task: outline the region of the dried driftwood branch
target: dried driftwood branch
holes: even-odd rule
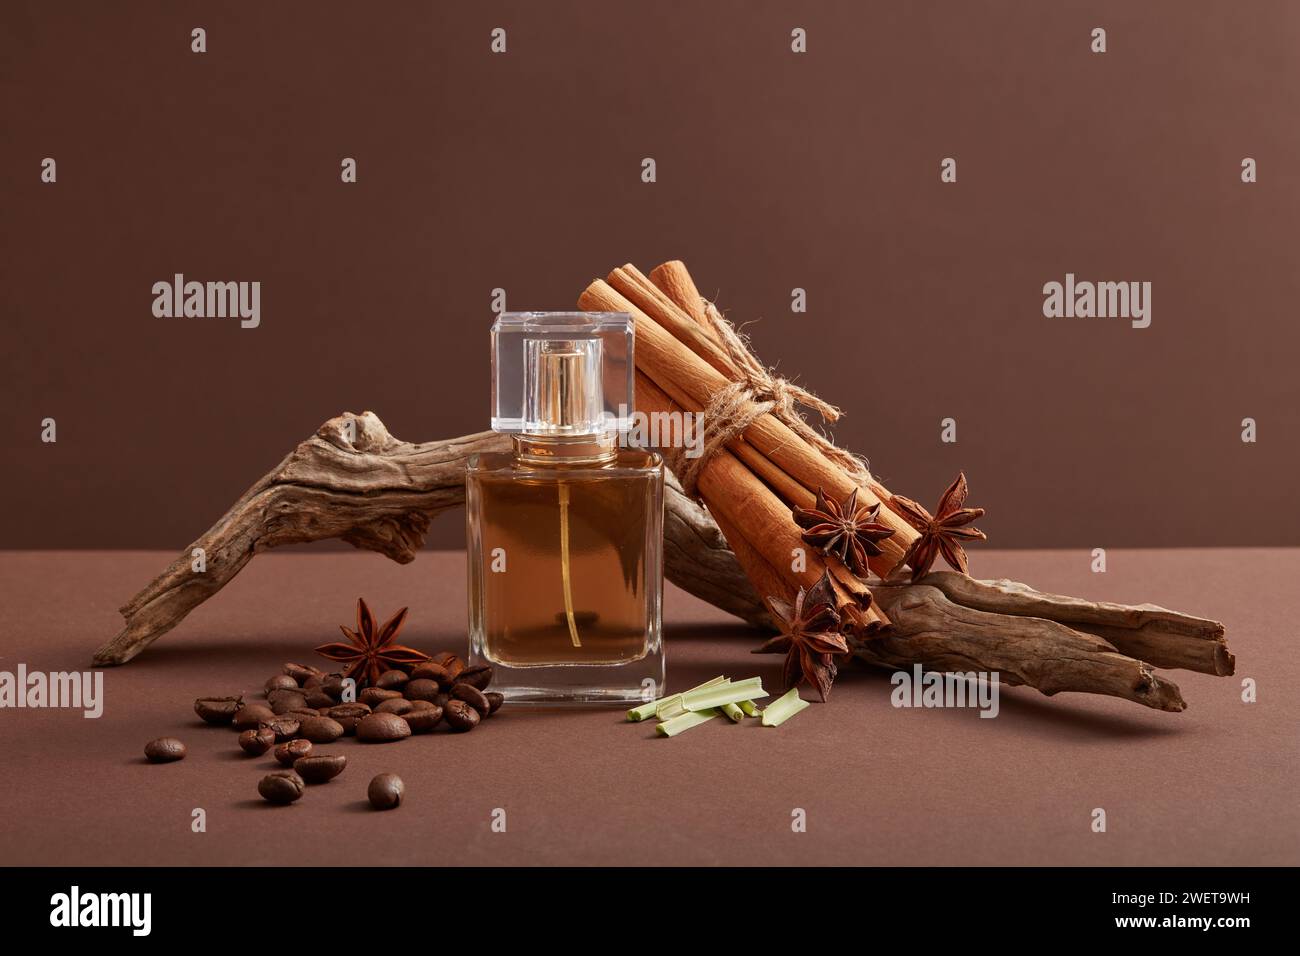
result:
[[[1186,706],[1177,686],[1156,676],[1149,664],[1118,652],[1113,645],[1098,637],[1080,633],[1056,621],[1032,617],[1009,616],[956,604],[927,580],[915,585],[877,586],[873,591],[892,623],[871,641],[853,643],[854,656],[869,663],[896,669],[920,664],[930,670],[997,672],[1002,683],[1030,685],[1048,696],[1064,691],[1082,691],[1119,697],[1165,711],[1182,711]]]
[[[488,432],[448,440],[414,444],[395,439],[373,412],[347,414],[329,420],[253,486],[212,527],[186,549],[159,576],[121,608],[126,623],[120,633],[96,652],[94,662],[99,665],[124,664],[186,617],[189,612],[222,589],[257,553],[284,545],[338,538],[406,564],[417,555],[433,515],[464,503],[464,469],[470,454],[509,449],[510,438]],[[762,625],[769,619],[708,514],[674,487],[668,490],[665,523],[665,557],[670,578],[682,588],[748,621]],[[203,549],[205,570],[193,571],[193,550]]]
[[[126,620],[123,630],[96,653],[95,664],[121,664],[134,657],[232,579],[255,554],[281,545],[338,538],[405,563],[415,558],[433,515],[464,502],[464,463],[472,453],[505,450],[510,440],[490,432],[420,445],[396,440],[370,412],[331,419],[243,495],[221,519],[121,610]],[[934,572],[915,585],[878,586],[874,593],[894,623],[877,639],[855,642],[854,655],[872,664],[897,668],[918,663],[933,670],[998,671],[1006,682],[1027,684],[1048,695],[1069,690],[1113,695],[1162,710],[1179,711],[1185,706],[1176,685],[1151,673],[1152,666],[1179,667],[1221,675],[1234,671],[1220,624],[1148,605],[1129,607],[1041,593],[1018,583],[976,581],[951,572]],[[758,626],[770,624],[765,609],[708,512],[670,483],[665,514],[665,567],[667,577],[687,591]],[[192,552],[203,548],[206,570],[192,571]]]
[[[1236,661],[1227,648],[1223,624],[1148,604],[1130,606],[1039,592],[1024,584],[1003,579],[995,581],[976,580],[952,571],[939,571],[927,575],[922,583],[938,588],[949,600],[966,607],[999,614],[1041,618],[1066,624],[1075,630],[1102,637],[1121,652],[1157,667],[1186,669],[1219,676],[1233,675]]]

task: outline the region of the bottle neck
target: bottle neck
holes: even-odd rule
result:
[[[613,461],[617,455],[617,434],[554,435],[516,434],[513,438],[515,456],[520,461],[532,465],[545,464],[595,464]]]

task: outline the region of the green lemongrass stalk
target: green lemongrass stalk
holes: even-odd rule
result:
[[[656,730],[659,735],[667,737],[672,737],[719,716],[719,710],[710,708],[706,710],[686,712],[663,722],[657,725]]]
[[[626,719],[633,722],[642,721],[650,717],[654,716],[657,703],[652,700],[635,708],[629,709],[626,714]]]
[[[742,721],[746,716],[744,711],[734,703],[727,703],[721,706],[721,712],[734,723]]]
[[[760,717],[764,711],[756,705],[752,700],[743,700],[737,703],[743,713],[749,717]]]
[[[661,721],[669,720],[688,712],[682,703],[683,695],[679,694],[662,700],[657,707],[655,714],[656,718]]]
[[[713,707],[719,707],[728,703],[737,703],[742,700],[750,700],[769,696],[762,687],[760,678],[755,677],[745,680],[688,692],[684,694],[682,705],[688,711],[702,710]]]
[[[810,705],[799,697],[797,688],[793,688],[783,696],[767,706],[762,715],[762,726],[777,727]]]
[[[654,716],[658,705],[658,700],[651,700],[637,707],[627,710],[627,721],[642,721]]]
[[[648,702],[627,711],[627,721],[642,721],[656,715],[657,708],[665,701],[681,697],[685,693],[714,686],[729,681],[725,676],[720,675],[710,680],[679,694]]]
[[[730,685],[732,682],[730,678],[720,677],[683,692],[660,699],[657,704],[655,715],[661,721],[673,718],[691,710],[684,703],[687,694],[712,688]]]

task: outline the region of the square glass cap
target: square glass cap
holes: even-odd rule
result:
[[[495,432],[546,435],[594,435],[625,430],[634,408],[633,321],[628,313],[541,312],[502,313],[492,325],[492,428]]]

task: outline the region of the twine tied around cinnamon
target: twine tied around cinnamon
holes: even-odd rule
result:
[[[872,480],[868,465],[859,457],[841,448],[806,421],[796,406],[812,409],[827,423],[839,421],[840,410],[807,390],[771,373],[752,352],[747,341],[709,300],[703,299],[704,311],[712,331],[741,377],[714,394],[702,413],[704,436],[701,452],[696,458],[687,458],[684,447],[663,449],[665,456],[687,495],[697,497],[697,481],[704,467],[719,450],[741,435],[754,421],[770,413],[830,460],[841,467],[852,480],[863,486]]]

